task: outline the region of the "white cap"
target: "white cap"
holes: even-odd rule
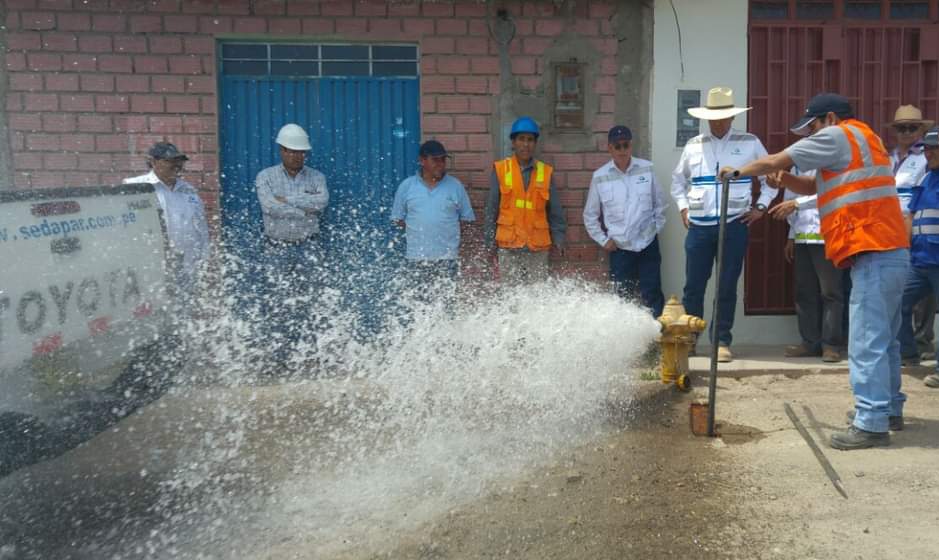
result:
[[[283,126],[278,133],[275,142],[279,145],[291,150],[306,151],[313,149],[310,144],[308,135],[304,129],[296,124],[291,123]]]

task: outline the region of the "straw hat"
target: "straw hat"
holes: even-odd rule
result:
[[[922,113],[920,109],[912,105],[902,105],[896,110],[894,120],[887,125],[892,126],[899,124],[918,124],[926,128],[930,127],[934,124],[934,120],[927,120],[922,118]]]
[[[706,105],[702,107],[689,108],[688,113],[694,117],[703,120],[719,120],[729,118],[752,109],[749,107],[736,107],[734,102],[732,89],[725,87],[716,87],[709,90],[706,101]]]

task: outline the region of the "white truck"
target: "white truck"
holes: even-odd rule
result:
[[[167,364],[155,364],[164,354],[154,349],[171,339],[168,289],[165,272],[166,236],[158,201],[151,185],[124,185],[117,187],[46,189],[0,192],[0,475],[68,449],[106,428],[137,407],[156,398],[166,383]]]

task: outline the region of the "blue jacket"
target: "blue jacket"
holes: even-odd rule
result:
[[[920,186],[914,187],[909,207],[912,218],[911,265],[918,267],[939,267],[939,170],[932,170],[924,178]]]

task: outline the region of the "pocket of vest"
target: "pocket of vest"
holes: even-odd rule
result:
[[[689,209],[695,211],[703,210],[705,206],[705,189],[695,188],[689,191],[688,198]]]
[[[506,212],[500,212],[500,213],[497,219],[497,224],[502,225],[509,226],[514,224],[514,214],[510,211]]]

